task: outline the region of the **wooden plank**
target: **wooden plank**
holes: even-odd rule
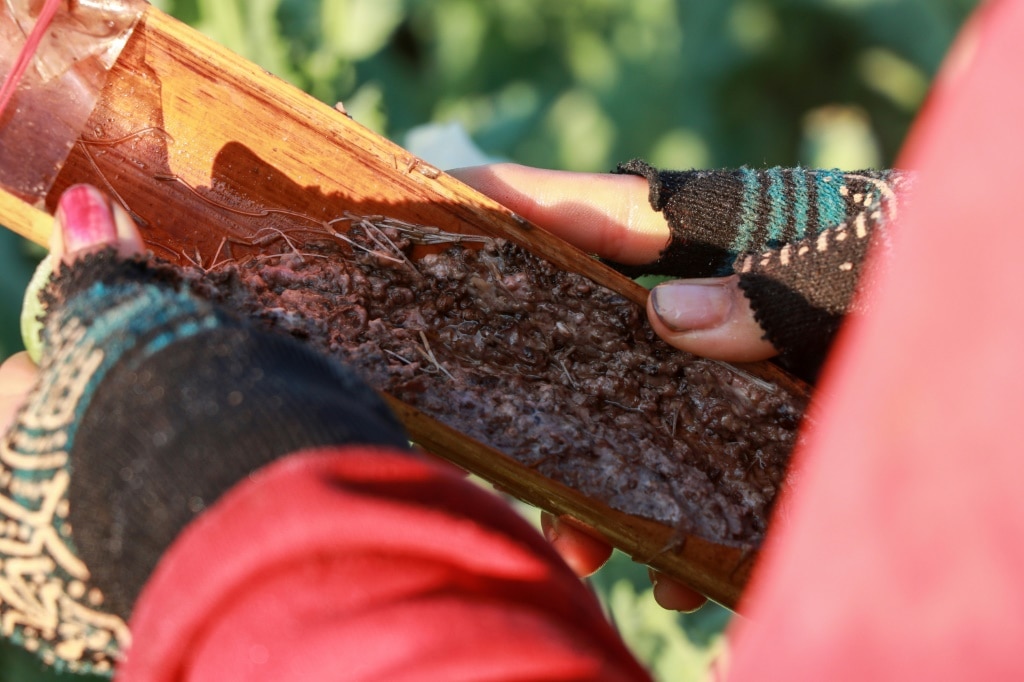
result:
[[[91,182],[112,192],[138,220],[148,245],[159,255],[180,263],[210,267],[220,260],[256,254],[277,230],[316,235],[335,228],[330,221],[346,213],[385,216],[458,233],[482,233],[511,240],[566,269],[578,272],[642,305],[647,293],[635,283],[368,130],[341,113],[286,84],[154,8],[148,11],[113,69],[98,106],[46,199],[51,212],[61,192],[75,182]],[[723,604],[734,605],[748,575],[752,557],[740,550],[678,535],[672,528],[623,514],[551,480],[394,399],[388,399],[416,441],[519,498],[554,513],[571,514],[604,533],[619,549],[684,581]],[[806,388],[767,362],[743,368],[790,391],[801,392]],[[31,238],[45,243],[39,212],[11,209],[10,226],[24,225]]]
[[[42,210],[28,204],[18,197],[0,187],[0,224],[8,227],[23,237],[42,246],[47,246],[53,222],[53,217]]]

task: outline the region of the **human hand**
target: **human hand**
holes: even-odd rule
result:
[[[655,261],[669,241],[670,230],[663,214],[654,210],[649,203],[647,181],[636,176],[542,170],[513,164],[497,164],[453,170],[452,175],[527,219],[559,236],[583,250],[617,263],[639,265]],[[776,355],[776,349],[767,341],[735,276],[719,278],[679,279],[660,284],[653,289],[647,307],[650,322],[655,332],[673,347],[701,356],[731,362],[753,362]]]
[[[115,246],[122,255],[129,256],[142,250],[143,246],[141,238],[132,220],[120,206],[113,207],[111,215],[95,215],[93,204],[81,194],[90,190],[77,188],[62,201],[65,211],[88,214],[89,219],[81,223],[82,230],[70,236],[70,247],[65,247],[65,238],[62,230],[56,229],[52,232],[50,249],[53,259],[70,265],[83,255],[105,246]],[[5,433],[13,421],[17,412],[37,379],[38,369],[27,352],[19,352],[6,359],[0,366],[0,433]]]
[[[123,620],[97,609],[101,593],[88,587],[89,571],[63,539],[71,531],[67,523],[67,474],[63,424],[69,413],[63,408],[74,404],[78,376],[88,370],[73,361],[63,366],[71,372],[41,372],[25,351],[8,358],[0,367],[0,431],[3,435],[0,497],[5,504],[0,512],[7,526],[1,552],[8,569],[1,579],[0,611],[10,628],[4,634],[51,663],[59,659],[72,670],[109,672],[112,664],[108,656],[129,639]],[[126,213],[110,207],[94,188],[78,185],[68,190],[59,203],[57,223],[51,242],[52,262],[70,266],[84,255],[108,246],[128,255],[142,249],[142,241]],[[54,396],[50,402],[39,397]],[[90,358],[80,357],[85,366]]]
[[[560,517],[544,512],[541,516],[541,525],[544,536],[556,551],[577,575],[582,578],[591,575],[607,562],[612,552],[611,546],[593,529],[571,517]],[[653,586],[653,595],[657,603],[665,609],[686,612],[696,611],[707,602],[706,597],[673,578],[652,569],[647,569]]]
[[[669,240],[669,228],[663,215],[652,208],[648,200],[648,183],[636,176],[550,171],[509,164],[457,169],[451,174],[539,226],[554,233],[583,250],[622,264],[638,265],[655,261]],[[735,277],[711,279],[675,280],[656,286],[648,302],[648,315],[654,331],[671,345],[695,354],[726,361],[756,361],[775,355],[775,349],[766,340]],[[547,539],[580,577],[592,574],[609,559],[612,550],[609,544],[573,518],[557,518],[546,513],[542,515],[542,528]],[[675,580],[651,570],[655,599],[667,610],[693,611],[707,601],[703,596]]]
[[[36,378],[37,369],[28,356],[27,352],[23,351],[8,358],[0,365],[0,433],[5,432],[13,420],[18,410],[23,403]]]
[[[9,420],[0,458],[0,555],[7,570],[0,577],[0,615],[9,626],[4,635],[50,663],[81,672],[109,673],[131,639],[126,624],[140,592],[164,551],[184,527],[237,483],[270,462],[303,448],[354,443],[406,448],[407,438],[380,397],[348,370],[286,336],[267,332],[228,313],[190,288],[177,270],[141,258],[142,240],[130,217],[93,187],[78,185],[67,190],[60,200],[52,251],[61,267],[44,291],[43,349],[38,372],[21,356],[3,366],[0,416]]]

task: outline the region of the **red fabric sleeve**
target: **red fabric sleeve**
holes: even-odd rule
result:
[[[534,530],[498,499],[443,466],[396,452],[353,448],[299,453],[269,466],[235,487],[183,531],[164,556],[138,599],[131,621],[133,644],[118,672],[118,680],[172,681],[279,680],[635,680],[648,678],[605,619],[595,599]]]
[[[898,224],[890,270],[879,280],[872,314],[847,330],[820,390],[819,418],[799,459],[796,486],[744,604],[751,621],[736,635],[731,680],[1024,680],[1024,448],[1017,430],[1024,422],[1024,304],[1020,303],[1024,226],[1021,212],[1024,108],[1024,2],[1010,0],[985,4],[959,43],[912,135],[902,165],[920,170],[909,208]]]

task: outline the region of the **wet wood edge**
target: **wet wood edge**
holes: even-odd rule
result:
[[[557,514],[568,514],[602,533],[612,545],[638,561],[674,577],[727,607],[735,608],[752,566],[753,550],[718,545],[694,536],[684,536],[665,524],[620,512],[561,483],[550,479],[491,448],[465,436],[456,430],[440,423],[411,406],[390,396],[384,396],[409,431],[417,434],[416,443],[432,453],[439,453],[450,462],[479,476],[501,491],[533,506]]]
[[[73,182],[115,183],[119,196],[142,219],[144,236],[159,255],[179,254],[178,262],[214,263],[227,238],[201,231],[216,225],[233,239],[252,237],[251,200],[292,211],[309,201],[310,192],[325,205],[317,220],[350,205],[454,232],[481,233],[510,240],[568,270],[577,272],[643,306],[647,293],[642,287],[567,243],[537,227],[342,114],[271,75],[155,8],[150,8],[118,62],[85,134],[124,141],[104,148],[80,143],[63,169],[47,200],[51,211],[58,194]],[[403,403],[388,397],[415,442],[485,479],[511,495],[553,513],[573,515],[598,530],[622,551],[683,581],[726,606],[734,607],[753,563],[751,551],[682,536],[663,524],[624,514],[552,480]],[[42,244],[51,225],[40,210],[22,208],[0,196],[0,220]],[[742,366],[742,370],[806,398],[808,388],[769,362]],[[251,217],[217,207],[232,202]],[[196,244],[194,257],[183,245]],[[160,135],[136,132],[159,128]]]

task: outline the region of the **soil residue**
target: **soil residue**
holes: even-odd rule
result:
[[[266,254],[243,263],[225,263],[208,272],[196,269],[185,273],[199,291],[242,314],[303,339],[357,369],[369,383],[446,424],[607,505],[729,546],[755,546],[763,539],[772,504],[779,491],[805,405],[804,400],[727,365],[676,351],[654,336],[640,307],[576,274],[564,272],[511,243],[489,239],[478,245],[450,244],[439,253],[410,261],[411,245],[425,236],[401,223],[361,221],[344,237],[295,249],[292,241],[282,239],[279,254]],[[430,231],[430,241],[444,241],[445,237]]]

